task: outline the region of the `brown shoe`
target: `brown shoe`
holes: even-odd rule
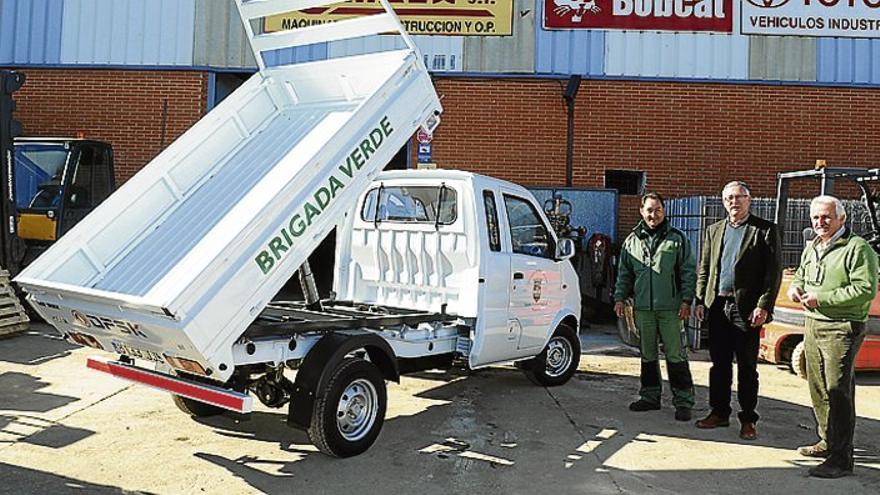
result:
[[[740,434],[740,438],[744,440],[756,440],[757,436],[756,424],[751,422],[746,422],[741,425]]]
[[[821,441],[813,445],[805,446],[798,447],[797,452],[801,455],[807,457],[819,457],[821,458],[828,457],[829,454],[826,445]]]
[[[695,423],[697,428],[704,429],[711,429],[719,427],[729,427],[729,419],[715,414],[716,413],[710,413],[706,418],[699,420]]]

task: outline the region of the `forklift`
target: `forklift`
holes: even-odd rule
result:
[[[775,221],[782,232],[790,222],[787,217],[790,189],[793,182],[806,180],[818,182],[820,195],[834,195],[836,183],[851,183],[859,188],[867,222],[865,231],[859,233],[872,247],[880,255],[880,222],[878,218],[877,205],[880,198],[871,186],[880,179],[880,169],[825,167],[824,160],[818,160],[815,169],[782,173],[778,174],[777,191],[777,201]],[[760,336],[759,359],[776,364],[787,365],[791,371],[802,378],[806,378],[806,366],[804,346],[804,313],[801,306],[788,300],[786,295],[795,271],[790,268],[784,271],[781,288],[777,297],[773,321],[762,327]],[[861,371],[880,370],[880,294],[873,302],[869,312],[868,333],[855,360],[855,369]],[[803,243],[798,243],[798,250],[813,238],[812,229],[808,227],[804,232]],[[853,228],[853,218],[847,218],[848,227]]]
[[[115,190],[113,151],[109,144],[91,139],[50,137],[46,138],[22,137],[22,126],[13,116],[16,106],[13,96],[25,82],[25,74],[13,71],[0,70],[0,337],[12,335],[27,329],[29,318],[35,316],[26,305],[22,305],[16,289],[9,281],[81,220]]]
[[[0,266],[13,277],[82,219],[115,190],[115,183],[112,147],[106,143],[85,138],[37,137],[18,137],[22,131],[21,125],[12,116],[15,106],[13,95],[25,82],[24,74],[11,71],[0,71],[0,150],[2,154],[0,161],[0,213],[4,226],[0,240]]]

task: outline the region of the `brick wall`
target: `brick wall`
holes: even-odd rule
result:
[[[773,196],[776,174],[781,171],[808,168],[819,158],[827,160],[829,166],[880,166],[873,158],[880,155],[880,118],[880,92],[874,89],[727,84],[584,80],[577,95],[574,149],[574,185],[603,188],[605,169],[641,170],[647,172],[648,188],[669,197],[716,194],[724,183],[735,178],[747,180],[756,196]],[[75,135],[78,131],[113,144],[117,163],[117,180],[125,181],[203,115],[206,106],[207,76],[204,72],[70,69],[23,69],[29,80],[17,95],[18,115],[28,135]],[[565,179],[566,111],[562,96],[566,80],[440,78],[435,81],[445,110],[442,123],[434,138],[434,160],[442,167],[463,169],[504,178],[525,185],[562,186]],[[638,218],[636,197],[620,197],[620,231],[626,232]],[[163,104],[167,101],[167,114],[163,120]]]
[[[16,117],[22,122],[26,136],[75,136],[82,131],[87,137],[111,143],[114,149],[117,183],[124,182],[200,118],[204,114],[207,90],[207,75],[201,72],[68,69],[19,69],[27,75],[27,82],[16,95],[17,106]]]
[[[826,159],[829,166],[877,167],[880,154],[880,91],[873,89],[756,85],[584,80],[577,95],[574,149],[574,185],[603,188],[605,169],[645,170],[648,188],[669,197],[716,194],[724,183],[734,179],[746,180],[756,196],[774,196],[777,172],[813,167],[816,159]],[[488,174],[527,185],[565,185],[566,110],[562,97],[565,81],[505,80],[442,78],[435,81],[444,107],[443,121],[433,140],[434,160],[442,167],[457,168]],[[625,232],[638,220],[638,201],[632,197],[620,197],[620,231]]]

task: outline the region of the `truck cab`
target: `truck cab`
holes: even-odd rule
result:
[[[532,357],[541,352],[557,327],[564,322],[576,331],[580,304],[577,275],[568,259],[573,252],[571,240],[558,240],[534,197],[525,188],[505,181],[467,172],[443,170],[409,170],[380,173],[347,217],[338,242],[334,289],[339,299],[433,312],[444,310],[472,322],[467,355],[471,368]]]
[[[19,237],[32,246],[48,245],[68,231],[90,212],[115,189],[112,148],[107,144],[93,139],[54,138],[14,138],[14,193]]]

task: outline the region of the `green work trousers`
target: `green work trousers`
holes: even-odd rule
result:
[[[640,333],[641,367],[641,380],[640,397],[645,401],[659,405],[662,390],[659,360],[659,344],[662,339],[665,352],[670,385],[672,390],[674,406],[692,408],[695,402],[693,383],[687,359],[687,349],[682,343],[682,321],[678,318],[678,310],[634,310],[635,321]]]
[[[817,424],[818,435],[829,451],[829,460],[839,467],[851,469],[853,460],[853,440],[856,416],[854,403],[855,387],[854,367],[856,355],[866,335],[866,324],[861,322],[815,320],[806,317],[805,350],[808,384]]]

